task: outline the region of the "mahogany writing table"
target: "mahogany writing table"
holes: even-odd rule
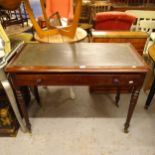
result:
[[[15,90],[21,111],[26,123],[27,128],[31,131],[31,127],[27,111],[25,107],[24,99],[20,90],[20,86],[27,86],[50,85],[80,85],[103,86],[108,86],[115,85],[116,87],[120,87],[124,86],[129,87],[132,91],[131,98],[128,111],[124,129],[125,132],[128,132],[128,129],[133,112],[136,105],[139,94],[141,88],[146,74],[148,70],[148,67],[143,60],[137,53],[133,46],[127,43],[85,43],[67,44],[63,43],[59,44],[53,44],[29,43],[24,46],[20,53],[18,53],[10,63],[6,66],[5,71],[9,73],[12,79]]]

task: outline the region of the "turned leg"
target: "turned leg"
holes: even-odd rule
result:
[[[40,107],[41,105],[40,98],[38,90],[38,86],[34,86],[34,95],[36,99],[38,104],[39,104]]]
[[[118,78],[114,79],[114,82],[113,80],[115,87],[116,85],[116,90],[115,103],[118,108],[119,106],[119,104],[118,103],[120,99],[120,83],[118,79],[116,79]]]
[[[118,103],[120,99],[120,89],[118,85],[116,94],[115,99],[115,103],[118,108],[119,106],[119,104]]]
[[[135,88],[134,88],[132,92],[129,106],[128,110],[127,117],[124,127],[124,132],[127,133],[128,133],[128,129],[130,125],[130,121],[132,117],[133,113],[134,110],[137,103],[138,98],[140,90]]]
[[[155,78],[154,78],[150,91],[145,104],[145,109],[149,109],[147,108],[149,107],[155,92]]]
[[[28,128],[29,132],[31,132],[31,124],[30,123],[28,114],[25,103],[22,92],[21,91],[19,87],[15,87],[15,90],[17,97],[20,109],[21,109],[21,111],[26,123],[26,127]]]

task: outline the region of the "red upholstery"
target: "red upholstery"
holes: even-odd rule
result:
[[[48,17],[52,15],[54,13],[58,11],[61,17],[64,17],[69,19],[73,19],[73,1],[71,0],[46,0],[46,12]]]
[[[96,19],[95,24],[94,26],[95,30],[129,30],[132,24],[136,19],[136,17],[132,15],[126,14],[128,13],[122,12],[111,11],[109,12],[101,12],[96,14]]]
[[[71,21],[73,18],[73,0],[46,0],[46,11],[47,17],[49,17],[54,13],[59,12],[59,13],[62,18],[64,17],[68,19],[68,21]],[[44,17],[43,16],[39,16],[38,18],[38,22],[39,24],[42,28],[46,26]]]

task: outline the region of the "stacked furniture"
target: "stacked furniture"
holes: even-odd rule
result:
[[[28,17],[26,12],[24,3],[22,2],[18,2],[14,5],[11,6],[8,4],[9,5],[5,4],[7,2],[3,2],[3,5],[1,1],[0,1],[1,2],[0,5],[0,19],[2,25],[4,25],[2,26],[6,28],[7,26],[17,24],[21,24],[23,27],[25,23],[28,25]]]

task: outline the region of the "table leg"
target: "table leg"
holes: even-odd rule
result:
[[[140,90],[140,89],[133,88],[133,90],[131,96],[130,102],[128,110],[127,117],[124,127],[124,132],[127,133],[128,133],[128,129],[130,125],[130,121],[132,117],[133,113],[134,110],[137,103],[138,98]]]
[[[154,78],[150,91],[148,96],[147,99],[145,106],[145,109],[149,109],[147,108],[151,105],[150,104],[155,92],[155,78]]]
[[[12,108],[17,119],[20,125],[22,131],[25,132],[27,131],[27,129],[23,121],[18,108],[17,105],[17,104],[12,88],[3,70],[1,68],[0,73],[0,80],[6,94],[8,98]]]
[[[116,85],[116,90],[115,103],[118,108],[119,106],[119,104],[118,103],[120,99],[120,83],[118,79],[114,79],[114,82],[113,80],[115,87]]]
[[[40,98],[38,90],[38,86],[34,86],[34,95],[36,99],[38,104],[39,104],[40,107],[41,105]]]
[[[117,90],[115,98],[115,103],[117,107],[119,107],[119,103],[118,105],[120,98],[120,92],[121,91]]]
[[[24,100],[23,95],[21,91],[20,87],[15,87],[15,90],[19,104],[19,106],[21,110],[21,111],[26,123],[26,126],[29,132],[31,132],[31,125],[29,119],[28,113],[26,107],[25,101]]]

